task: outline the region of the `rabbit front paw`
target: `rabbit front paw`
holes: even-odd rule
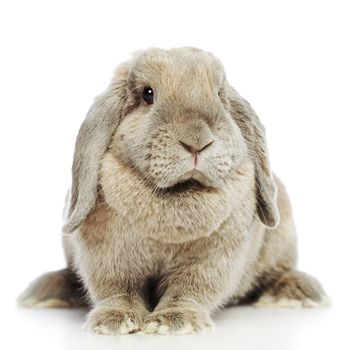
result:
[[[109,306],[97,306],[89,313],[88,318],[83,328],[90,331],[102,334],[111,335],[118,335],[133,333],[139,331],[141,327],[142,323],[142,316],[136,312],[132,310],[128,310]]]
[[[209,330],[213,328],[213,324],[208,313],[189,308],[173,307],[153,312],[145,319],[142,331],[145,333],[170,334],[187,334],[205,330]]]

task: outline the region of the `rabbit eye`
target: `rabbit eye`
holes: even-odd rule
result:
[[[153,89],[150,87],[145,87],[143,91],[143,100],[149,105],[153,104],[154,100],[154,96]]]

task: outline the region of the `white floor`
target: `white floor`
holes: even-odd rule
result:
[[[350,349],[349,335],[350,329],[350,322],[345,308],[338,305],[321,309],[262,309],[250,307],[233,307],[219,312],[215,316],[216,329],[208,334],[199,334],[183,336],[168,336],[137,334],[121,336],[106,336],[90,334],[81,329],[87,310],[41,309],[20,309],[8,304],[5,308],[6,316],[1,327],[1,343],[7,343],[6,349],[57,349],[73,350],[82,349],[86,350],[93,349],[169,349],[192,349],[196,350],[215,349],[267,349],[271,350],[298,349]]]

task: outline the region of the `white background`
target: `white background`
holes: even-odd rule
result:
[[[260,349],[341,349],[348,348],[350,243],[349,214],[350,89],[349,52],[350,15],[347,1],[150,1],[0,1],[0,62],[1,241],[1,342],[11,342],[6,348],[66,349],[186,347]],[[75,136],[94,96],[105,88],[116,64],[128,57],[129,52],[153,46],[167,48],[179,46],[195,46],[211,51],[223,61],[230,81],[252,104],[267,129],[271,160],[274,170],[286,184],[292,199],[299,236],[299,268],[319,277],[333,301],[332,308],[315,310],[281,310],[238,308],[222,311],[215,316],[216,331],[209,335],[174,337],[135,335],[116,337],[90,335],[79,330],[84,318],[84,311],[40,310],[23,310],[15,308],[15,298],[32,279],[42,272],[63,267],[64,261],[60,243],[61,215],[65,193],[69,185],[71,163]]]

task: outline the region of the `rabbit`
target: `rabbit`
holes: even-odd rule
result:
[[[291,207],[285,187],[270,167],[264,128],[253,109],[227,81],[222,63],[212,54],[196,48],[186,47],[167,50],[154,48],[136,52],[130,60],[119,65],[106,91],[97,97],[80,129],[76,142],[72,171],[72,186],[67,199],[66,217],[63,229],[63,245],[67,262],[66,269],[45,274],[32,283],[19,299],[21,306],[66,307],[86,305],[91,306],[84,328],[102,334],[125,334],[137,332],[163,334],[184,334],[213,329],[212,313],[225,306],[248,303],[258,306],[312,307],[326,305],[327,297],[321,284],[313,277],[296,269],[297,255],[296,236]]]

